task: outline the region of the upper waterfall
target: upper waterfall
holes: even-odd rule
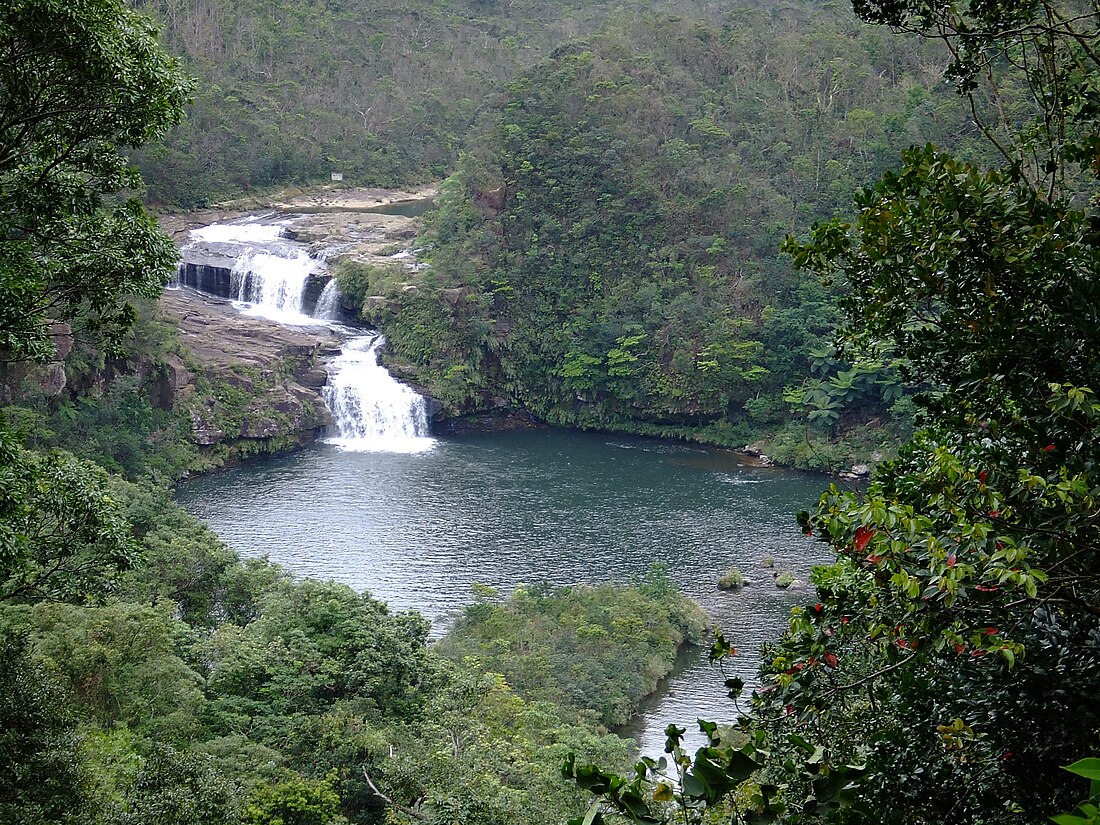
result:
[[[313,320],[303,312],[303,297],[309,276],[323,266],[304,247],[285,238],[285,231],[292,219],[282,218],[273,220],[268,216],[215,224],[191,230],[191,246],[201,244],[233,259],[230,289],[233,298],[240,302],[245,312],[289,324],[310,324]]]
[[[332,364],[334,370],[322,393],[335,421],[335,436],[324,440],[347,450],[359,451],[416,453],[429,450],[436,444],[429,434],[428,406],[426,399],[407,386],[398,382],[378,362],[378,349],[385,340],[379,335],[368,335],[349,340]]]

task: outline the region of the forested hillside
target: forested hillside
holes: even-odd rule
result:
[[[162,22],[166,45],[201,79],[187,122],[161,145],[137,155],[154,202],[184,206],[249,188],[328,179],[330,171],[343,171],[346,181],[360,185],[391,185],[437,179],[449,174],[477,114],[514,74],[568,39],[591,34],[653,12],[646,2],[624,7],[608,2],[429,2],[425,0],[392,3],[369,0],[302,2],[294,0],[143,0],[135,4]],[[720,4],[687,0],[661,9],[705,19],[726,13]]]
[[[974,150],[974,129],[934,68],[935,48],[919,41],[887,51],[880,32],[858,26],[842,11],[798,5],[779,9],[738,9],[722,24],[650,15],[616,33],[570,43],[515,78],[475,128],[423,243],[433,268],[421,277],[349,266],[340,281],[367,318],[385,329],[393,351],[390,363],[458,411],[495,404],[518,405],[555,424],[693,437],[738,447],[768,433],[785,460],[829,466],[844,459],[800,449],[802,427],[774,436],[789,418],[785,389],[803,383],[815,352],[819,378],[810,413],[827,430],[848,407],[848,426],[874,420],[861,447],[866,455],[897,436],[881,429],[901,392],[896,378],[885,366],[854,371],[825,348],[836,321],[835,295],[798,273],[776,252],[783,236],[806,224],[847,212],[855,188],[873,180],[909,144],[931,142]]]
[[[434,269],[418,279],[403,271],[344,271],[346,297],[388,334],[390,366],[440,399],[450,415],[505,406],[560,425],[620,429],[739,446],[764,439],[773,458],[797,466],[838,469],[890,450],[907,428],[911,406],[888,363],[853,364],[829,351],[836,296],[793,270],[776,248],[797,227],[847,212],[854,191],[874,180],[906,146],[931,142],[977,158],[989,154],[961,100],[942,78],[942,46],[930,41],[888,42],[888,34],[864,25],[843,5],[680,2],[651,5],[480,3],[232,3],[197,1],[142,4],[163,23],[168,46],[202,79],[187,119],[164,143],[137,153],[153,203],[187,205],[237,192],[322,181],[338,170],[347,184],[405,184],[450,176],[438,215],[422,245]]]

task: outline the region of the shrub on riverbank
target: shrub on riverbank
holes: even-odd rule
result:
[[[475,604],[468,606],[439,646],[442,653],[455,661],[475,663],[478,669],[502,674],[509,685],[527,700],[553,702],[576,712],[578,717],[593,716],[604,726],[624,724],[635,712],[639,701],[654,690],[659,679],[669,672],[680,645],[699,639],[707,621],[701,609],[659,573],[652,573],[630,586],[603,585],[554,588],[545,585],[517,588],[507,600],[499,600],[491,590],[482,590]]]

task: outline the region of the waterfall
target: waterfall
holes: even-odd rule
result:
[[[260,217],[251,217],[239,222],[227,223],[216,223],[192,229],[190,233],[190,241],[203,241],[208,243],[231,244],[245,244],[268,243],[276,241],[283,236],[284,228],[289,222],[285,220],[274,223],[260,223]]]
[[[384,339],[380,336],[363,336],[348,341],[332,365],[334,370],[327,385],[323,389],[324,399],[334,419],[336,435],[324,441],[347,450],[360,451],[416,453],[432,449],[436,441],[429,436],[427,400],[395,379],[378,363],[378,350]]]
[[[285,218],[271,221],[271,216],[261,216],[225,223],[217,223],[191,230],[189,243],[183,250],[186,262],[189,253],[195,256],[195,262],[185,264],[198,270],[207,270],[225,275],[226,261],[232,261],[232,268],[224,284],[219,283],[214,290],[202,282],[195,285],[221,295],[231,296],[246,306],[240,307],[248,314],[259,315],[281,323],[302,325],[314,323],[302,312],[303,295],[309,276],[324,264],[312,258],[304,247],[285,238],[285,229],[293,219]]]
[[[308,317],[302,314],[302,299],[306,282],[316,263],[304,249],[287,246],[272,246],[265,250],[250,250],[238,257],[233,269],[233,281],[237,288],[239,301],[250,304],[249,312],[285,323],[309,323]]]
[[[339,304],[340,300],[340,294],[335,277],[325,284],[319,297],[312,317],[323,320],[340,320]]]

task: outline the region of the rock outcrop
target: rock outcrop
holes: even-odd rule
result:
[[[308,444],[331,422],[319,391],[327,379],[321,361],[339,352],[341,343],[334,332],[322,326],[307,329],[286,327],[240,314],[228,301],[187,289],[165,291],[160,304],[160,316],[175,324],[183,353],[166,357],[158,382],[157,394],[161,407],[186,413],[191,423],[191,439],[221,463],[254,454],[280,451]]]

